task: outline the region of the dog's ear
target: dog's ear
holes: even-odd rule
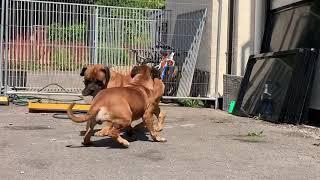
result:
[[[131,77],[132,78],[133,78],[138,74],[140,73],[141,69],[142,68],[138,66],[134,66],[131,71],[130,73]]]
[[[161,79],[161,75],[160,70],[156,69],[158,68],[152,67],[151,72],[151,77],[152,79],[156,78]]]
[[[84,76],[84,74],[87,69],[87,67],[83,67],[81,71],[80,76]]]
[[[106,87],[110,79],[111,74],[110,73],[110,68],[107,66],[106,66],[101,70],[104,72],[105,76],[105,85]]]

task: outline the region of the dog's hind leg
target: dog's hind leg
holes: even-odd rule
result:
[[[99,137],[108,136],[110,132],[110,131],[112,128],[112,123],[108,122],[107,122],[105,127],[104,127],[99,131],[94,134],[94,135]]]
[[[129,142],[125,139],[120,136],[120,134],[121,130],[131,125],[129,124],[131,123],[126,124],[122,123],[124,124],[113,124],[112,127],[109,132],[109,136],[110,136],[116,141],[126,147],[130,146],[129,145]]]
[[[156,126],[155,127],[155,131],[159,131],[158,132],[163,130],[165,118],[166,118],[166,114],[162,111],[161,110],[159,106],[156,106],[154,110],[154,113],[157,118],[158,121]]]
[[[161,137],[160,138],[159,132],[155,131],[153,124],[153,115],[152,111],[147,110],[143,117],[143,121],[144,121],[150,133],[153,140],[159,142],[166,142],[166,139]]]
[[[112,123],[108,121],[104,122],[106,123],[105,127],[104,127],[100,130],[95,133],[94,134],[94,135],[99,137],[108,136],[110,130],[112,126]]]

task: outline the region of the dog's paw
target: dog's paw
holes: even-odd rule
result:
[[[121,144],[125,147],[128,148],[130,144],[128,141],[124,140]]]
[[[100,132],[102,131],[98,131],[94,133],[94,136],[101,137],[105,136]]]
[[[82,145],[87,146],[92,146],[93,144],[93,142],[91,141],[87,142],[82,142]]]
[[[154,130],[158,132],[160,132],[164,129],[159,127],[158,127],[154,127]]]
[[[125,139],[120,136],[117,138],[117,142],[124,146],[124,147],[128,148],[129,146],[129,142]]]
[[[167,140],[165,138],[161,137],[157,137],[156,136],[155,141],[160,142],[167,142]]]

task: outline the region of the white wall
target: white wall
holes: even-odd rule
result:
[[[248,59],[251,54],[254,54],[254,13],[255,11],[254,0],[235,0],[235,5],[234,10],[235,8],[234,16],[235,20],[234,30],[233,49],[232,72],[233,75],[244,75],[246,64]]]
[[[211,58],[210,56],[211,64],[211,78],[210,91],[210,95],[216,97],[223,95],[223,76],[226,72],[226,54],[227,50],[228,28],[228,0],[213,0],[213,4],[212,21],[212,27],[211,50]]]

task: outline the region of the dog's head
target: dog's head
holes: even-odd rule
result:
[[[148,66],[149,65],[137,65],[133,67],[131,71],[131,77],[132,79],[131,84],[143,86],[148,89],[151,90],[153,90],[154,84],[154,80],[155,78],[160,79],[160,72],[157,68]]]
[[[158,71],[158,69],[154,67],[150,67],[146,65],[137,65],[133,67],[130,73],[131,74],[131,78],[133,78],[137,75],[139,74],[146,75],[150,75],[151,79],[152,79],[156,78],[161,79],[161,74],[159,69]]]
[[[80,76],[83,76],[84,78],[84,84],[85,86],[83,90],[82,91],[82,95],[85,96],[90,96],[88,95],[95,96],[98,92],[106,87],[110,79],[110,71],[109,67],[102,65],[98,64],[96,65],[89,65],[83,68],[80,74]]]

